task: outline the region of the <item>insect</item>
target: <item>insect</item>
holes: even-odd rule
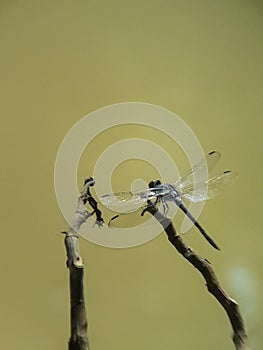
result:
[[[178,206],[193,223],[208,242],[216,249],[220,249],[213,239],[206,233],[204,229],[193,216],[182,201],[186,199],[192,202],[201,202],[213,198],[222,192],[226,186],[234,181],[237,177],[237,173],[230,170],[224,171],[208,178],[206,176],[206,167],[210,172],[218,162],[221,156],[219,152],[215,151],[211,151],[207,156],[188,171],[184,176],[179,178],[175,183],[171,184],[161,183],[161,180],[152,180],[149,184],[149,188],[141,191],[133,192],[120,192],[103,195],[100,199],[102,204],[110,208],[116,212],[120,213],[110,219],[109,226],[122,215],[121,213],[129,213],[144,209],[147,205],[148,201],[154,201],[155,205],[160,204],[163,210],[163,214],[166,216],[169,208],[168,203],[172,202]]]

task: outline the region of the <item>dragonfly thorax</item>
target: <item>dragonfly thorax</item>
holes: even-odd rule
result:
[[[158,195],[164,199],[170,201],[174,201],[175,198],[179,198],[180,194],[180,193],[173,185],[169,184],[165,184],[161,183],[161,181],[157,179],[153,180],[149,183],[149,188],[153,190],[154,188],[155,190],[154,194],[155,193],[158,197]]]

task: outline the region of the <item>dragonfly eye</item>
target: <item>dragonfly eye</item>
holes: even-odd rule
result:
[[[90,183],[90,186],[94,186],[95,182],[93,178],[92,177],[88,177],[90,178],[85,179],[84,184],[85,185],[88,183]]]
[[[161,181],[157,179],[154,180],[153,180],[149,183],[148,187],[150,188],[154,188],[162,183],[161,182]]]

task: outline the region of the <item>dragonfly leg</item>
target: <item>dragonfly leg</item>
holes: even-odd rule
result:
[[[162,196],[160,199],[160,200],[162,204],[163,210],[163,215],[166,216],[168,212],[169,207],[166,201]]]

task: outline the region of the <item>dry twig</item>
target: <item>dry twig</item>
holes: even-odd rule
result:
[[[233,331],[233,341],[237,350],[248,350],[248,339],[243,318],[240,312],[239,307],[236,301],[229,297],[227,293],[223,290],[209,261],[198,256],[190,247],[185,244],[180,235],[177,234],[170,219],[167,218],[160,214],[155,205],[148,201],[148,207],[143,211],[142,215],[147,211],[153,215],[163,227],[167,235],[170,242],[184,258],[190,262],[202,275],[205,279],[208,290],[218,301],[225,310],[230,320]]]
[[[100,226],[103,222],[101,214],[97,207],[97,203],[90,193],[90,187],[94,186],[95,182],[91,177],[85,180],[83,189],[78,199],[78,205],[73,217],[71,225],[67,231],[62,233],[66,234],[65,243],[67,254],[67,266],[70,272],[70,293],[71,313],[70,317],[71,321],[71,335],[68,348],[70,350],[90,350],[88,339],[87,332],[88,327],[85,307],[84,292],[84,286],[83,282],[84,276],[84,266],[79,251],[78,232],[81,226],[91,215],[96,214],[97,219],[96,223]],[[91,205],[93,212],[89,213],[86,209],[85,205],[87,202]]]

